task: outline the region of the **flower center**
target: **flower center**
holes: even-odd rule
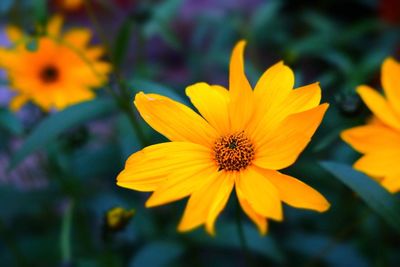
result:
[[[223,170],[228,171],[239,171],[246,168],[249,164],[250,165],[254,157],[254,147],[251,141],[247,137],[243,131],[233,134],[224,136],[218,139],[217,140],[214,145],[215,160],[219,167],[219,171]]]
[[[48,65],[43,68],[40,73],[40,79],[45,83],[52,83],[58,80],[59,76],[59,71],[56,67],[52,65]]]

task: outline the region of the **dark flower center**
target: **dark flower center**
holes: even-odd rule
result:
[[[254,158],[254,146],[250,140],[243,131],[238,133],[225,136],[222,137],[217,140],[214,145],[214,158],[219,167],[219,170],[232,171],[239,171],[246,168],[251,163]]]
[[[43,82],[48,83],[52,83],[58,80],[59,78],[59,71],[56,67],[52,65],[48,65],[43,68],[40,73],[40,78]]]

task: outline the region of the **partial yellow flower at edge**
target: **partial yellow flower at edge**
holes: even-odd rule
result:
[[[365,103],[373,114],[373,119],[369,121],[366,125],[356,127],[343,131],[341,134],[342,139],[363,155],[359,160],[354,163],[354,168],[368,175],[377,181],[390,192],[394,193],[400,191],[400,168],[398,161],[400,157],[400,63],[392,58],[388,58],[382,63],[381,78],[385,96],[383,96],[373,89],[364,85],[358,87],[357,91]]]
[[[330,204],[320,193],[293,177],[283,174],[278,171],[293,164],[309,142],[317,129],[329,105],[320,103],[321,91],[318,82],[293,90],[294,75],[291,69],[280,62],[268,69],[260,79],[253,91],[244,72],[243,56],[245,41],[240,41],[233,50],[230,66],[229,90],[220,86],[198,83],[188,87],[186,93],[200,114],[182,104],[161,95],[137,93],[134,103],[144,120],[153,128],[172,141],[150,146],[130,156],[126,163],[125,168],[116,178],[119,186],[139,191],[149,191],[154,192],[146,203],[146,207],[152,207],[189,197],[184,214],[178,227],[178,231],[189,231],[203,224],[211,235],[215,234],[214,223],[225,206],[234,187],[242,209],[257,226],[261,234],[267,234],[267,218],[279,221],[283,220],[282,201],[294,207],[303,208],[323,212],[329,208]]]
[[[112,66],[100,59],[104,52],[102,46],[93,46],[89,44],[92,34],[89,29],[81,28],[72,29],[64,33],[61,30],[64,19],[56,14],[48,23],[44,35],[36,38],[24,38],[24,33],[14,26],[8,27],[6,33],[14,44],[9,48],[0,48],[0,67],[4,68],[10,81],[10,88],[17,94],[10,104],[10,108],[15,111],[19,110],[26,102],[31,101],[46,111],[52,109],[61,110],[68,106],[95,98],[94,90],[107,82],[109,73]],[[27,48],[27,43],[29,39],[37,42],[37,49],[32,51]]]

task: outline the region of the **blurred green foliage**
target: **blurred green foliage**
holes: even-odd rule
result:
[[[379,88],[380,64],[386,56],[399,56],[400,28],[385,21],[380,12],[380,2],[371,0],[335,1],[239,1],[234,4],[229,1],[114,1],[98,1],[90,1],[91,12],[87,12],[87,5],[75,14],[66,14],[66,22],[72,26],[91,25],[99,42],[105,42],[115,70],[107,90],[102,90],[97,100],[71,107],[61,112],[48,115],[31,113],[22,117],[9,111],[4,107],[0,109],[0,148],[7,161],[1,161],[0,208],[0,250],[1,266],[266,266],[400,266],[399,211],[398,196],[389,195],[374,182],[348,167],[359,156],[340,140],[338,135],[341,130],[364,122],[369,113],[355,93],[355,86],[367,83]],[[285,220],[281,223],[270,222],[269,235],[260,237],[255,228],[243,215],[242,220],[247,245],[244,251],[238,236],[233,202],[229,204],[217,222],[217,237],[208,237],[202,229],[186,234],[177,233],[176,227],[183,210],[184,201],[149,210],[142,207],[147,195],[117,187],[114,180],[129,155],[147,145],[166,140],[142,121],[132,105],[133,95],[139,91],[162,94],[187,104],[184,88],[194,82],[202,81],[227,85],[228,63],[231,49],[238,39],[247,39],[246,72],[253,83],[266,68],[282,59],[295,70],[297,86],[320,81],[325,102],[332,103],[329,112],[311,144],[295,165],[284,171],[303,180],[327,196],[332,205],[329,212],[321,214],[285,207]],[[57,10],[53,1],[7,1],[0,1],[3,27],[11,22],[31,32]],[[126,228],[106,239],[102,237],[102,224],[106,212],[116,206],[136,209],[136,213]],[[45,185],[35,189],[30,183],[31,167],[23,167],[34,157],[40,157],[37,167],[44,173]],[[113,102],[109,91],[120,89],[117,102]],[[322,164],[323,168],[317,163],[322,160],[330,160]]]

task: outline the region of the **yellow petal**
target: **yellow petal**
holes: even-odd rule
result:
[[[314,108],[319,105],[321,97],[321,90],[318,82],[313,84],[307,85],[294,90],[290,91],[289,95],[282,101],[280,105],[274,108],[266,110],[263,116],[261,114],[262,119],[258,120],[256,118],[252,124],[254,127],[249,129],[249,133],[250,132],[253,139],[259,139],[265,135],[265,131],[269,132],[273,131],[278,127],[280,123],[290,115],[304,111]]]
[[[61,29],[63,22],[63,17],[60,15],[54,15],[50,20],[47,25],[47,34],[55,38],[59,36],[61,31]]]
[[[14,112],[19,111],[24,104],[29,100],[28,96],[24,95],[17,95],[11,100],[10,105],[10,109]]]
[[[243,171],[237,176],[235,178],[236,191],[238,191],[242,198],[246,199],[252,209],[261,216],[271,218],[279,221],[283,219],[281,200],[280,202],[279,194],[276,188],[268,179],[251,167],[250,167]]]
[[[371,88],[367,86],[358,86],[357,91],[363,100],[364,102],[373,113],[379,119],[386,124],[400,130],[400,119],[396,115],[393,109],[383,97],[378,92]]]
[[[63,39],[66,43],[67,45],[71,45],[77,48],[78,49],[83,49],[87,47],[92,36],[92,34],[90,30],[83,28],[76,28],[78,29],[74,29],[70,30],[64,34],[64,38]]]
[[[253,113],[254,107],[254,99],[252,89],[246,77],[244,69],[244,63],[243,56],[244,50],[246,43],[245,41],[241,41],[236,44],[233,50],[230,63],[229,78],[229,91],[231,100],[229,105],[229,109],[231,126],[231,131],[234,132],[244,129],[246,125],[249,121]]]
[[[140,191],[155,191],[162,183],[166,181],[167,176],[183,169],[189,169],[196,165],[209,165],[210,161],[210,153],[209,149],[193,143],[177,142],[168,142],[154,145],[147,147],[142,150],[131,155],[126,162],[125,169],[117,176],[117,184],[120,186]]]
[[[279,193],[281,200],[290,205],[294,207],[308,209],[317,211],[322,212],[326,211],[330,206],[329,202],[318,192],[309,186],[297,179],[287,175],[285,175],[276,171],[263,169],[258,169],[261,173],[271,181],[277,189]]]
[[[268,227],[266,218],[259,214],[253,209],[249,203],[244,197],[242,193],[238,189],[238,187],[236,187],[236,191],[239,202],[243,210],[252,221],[256,224],[261,235],[265,235],[267,233]]]
[[[212,144],[217,137],[217,133],[202,117],[186,106],[170,99],[156,94],[145,94],[141,92],[136,95],[134,103],[145,121],[154,129],[172,141],[187,141],[208,146]]]
[[[146,207],[152,207],[165,204],[171,202],[181,199],[189,195],[200,188],[203,184],[207,182],[210,178],[213,178],[213,174],[219,169],[217,167],[210,159],[209,162],[204,162],[200,164],[194,164],[185,168],[181,168],[172,173],[166,177],[165,181],[158,187],[147,201],[146,203]]]
[[[103,47],[99,46],[93,46],[89,48],[88,48],[85,53],[88,59],[93,60],[99,59],[101,57],[105,54],[105,51]]]
[[[98,80],[102,81],[103,84],[107,79],[106,75],[111,72],[112,68],[111,64],[107,63],[108,62],[97,61],[92,64],[91,65],[97,77],[97,81]]]
[[[389,175],[395,175],[400,173],[400,166],[399,162],[400,156],[400,150],[395,148],[390,149],[374,151],[363,156],[357,161],[355,163],[353,167],[358,170],[367,174],[371,176],[378,177],[383,177]]]
[[[388,149],[394,147],[400,147],[400,134],[394,130],[384,125],[379,125],[375,124],[373,125],[369,125],[356,127],[343,131],[341,134],[342,139],[352,146],[356,150],[362,153],[372,152],[377,150]]]
[[[382,186],[386,188],[389,192],[394,193],[400,191],[400,175],[394,175],[386,177],[385,177],[381,184],[382,184]]]
[[[193,193],[189,199],[184,214],[178,227],[178,231],[189,231],[203,224],[206,224],[207,232],[214,236],[214,223],[219,214],[224,208],[228,200],[234,184],[232,177],[223,172],[215,172],[213,176],[198,190]]]
[[[253,163],[262,168],[276,170],[282,169],[293,164],[299,155],[310,141],[312,136],[319,126],[326,111],[329,106],[328,104],[323,104],[315,108],[288,116],[273,133],[265,132],[264,137],[258,140],[255,140],[256,148],[256,154]]]
[[[386,96],[392,108],[396,111],[398,116],[400,116],[400,64],[392,58],[387,58],[384,62],[382,66],[382,85]]]
[[[186,88],[186,93],[190,100],[200,113],[209,123],[212,126],[222,135],[227,134],[230,128],[229,125],[229,115],[228,110],[229,98],[229,94],[227,90],[222,87],[216,86],[211,86],[205,83],[198,83],[193,85]]]
[[[15,42],[17,42],[23,38],[23,33],[18,27],[12,26],[7,26],[5,29],[6,34],[10,41]]]
[[[0,65],[1,67],[6,69],[7,70],[14,70],[19,68],[21,64],[20,63],[19,56],[13,50],[7,49],[0,47]]]
[[[280,104],[289,94],[293,88],[294,84],[294,74],[292,70],[282,62],[279,62],[274,65],[266,70],[261,77],[257,83],[254,90],[255,100],[260,113],[265,113],[269,109],[273,108]]]

